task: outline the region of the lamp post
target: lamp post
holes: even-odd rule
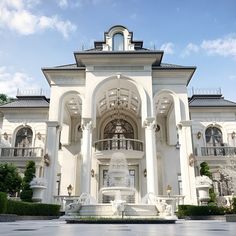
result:
[[[169,185],[167,185],[166,191],[169,198],[170,196],[170,194],[172,190],[172,187]]]
[[[70,197],[73,190],[73,188],[71,184],[67,187],[68,194]]]

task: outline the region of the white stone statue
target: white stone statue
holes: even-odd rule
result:
[[[115,201],[111,201],[112,209],[114,215],[117,216],[122,215],[123,211],[124,213],[125,207],[125,201],[121,200],[113,200]]]

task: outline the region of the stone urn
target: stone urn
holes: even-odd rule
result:
[[[212,181],[208,176],[204,176],[205,175],[201,176],[197,176],[196,179],[196,188],[198,192],[198,197],[201,205],[207,205],[210,199],[209,193],[209,189],[210,189],[212,185]]]
[[[43,193],[46,188],[47,188],[46,185],[46,180],[43,178],[34,178],[30,183],[30,188],[32,189],[33,193],[32,201],[33,200],[35,202],[42,202],[43,197]]]

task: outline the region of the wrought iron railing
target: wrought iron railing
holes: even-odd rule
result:
[[[130,150],[139,151],[143,151],[143,142],[139,140],[133,139],[104,139],[95,142],[95,151],[113,150]]]
[[[236,155],[236,147],[201,147],[201,156],[229,156]]]
[[[12,148],[8,147],[6,148],[1,148],[0,151],[1,149],[0,155],[1,153],[1,157],[42,157],[43,155],[43,149],[39,147],[23,148],[18,148],[16,147]]]

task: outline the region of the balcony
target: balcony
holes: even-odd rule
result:
[[[128,158],[133,158],[140,159],[143,157],[144,153],[144,146],[142,141],[134,139],[127,139],[121,138],[123,139],[105,139],[97,141],[94,143],[95,149],[95,154],[97,158],[108,158],[112,153],[117,152],[121,152],[125,154]]]
[[[31,160],[37,162],[42,162],[43,160],[43,149],[39,147],[23,148],[19,148],[13,147],[15,148],[8,147],[6,148],[0,148],[0,162],[10,162],[16,164],[17,166],[21,165],[25,165],[26,162]]]
[[[196,163],[198,166],[202,163],[201,162],[205,161],[210,165],[211,169],[216,169],[216,170],[220,168],[220,166],[225,165],[233,158],[236,158],[236,147],[220,146],[216,147],[203,147],[195,148],[195,153]]]
[[[236,155],[236,147],[201,147],[201,156],[232,156]]]

